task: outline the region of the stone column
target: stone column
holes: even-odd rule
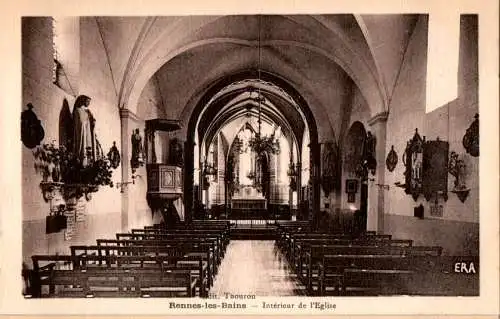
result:
[[[296,178],[297,184],[297,205],[300,206],[300,204],[303,199],[302,198],[302,165],[300,161],[298,161],[296,165],[297,175],[297,180]]]
[[[382,234],[384,231],[384,221],[385,207],[384,203],[385,199],[385,189],[381,185],[385,185],[385,170],[386,148],[386,129],[388,112],[380,112],[368,121],[372,135],[376,137],[376,157],[377,165],[375,175],[368,173],[368,205],[367,230],[376,232]]]
[[[309,145],[310,149],[310,179],[312,182],[312,203],[309,204],[312,205],[312,212],[310,212],[309,220],[314,223],[316,230],[319,225],[317,223],[320,211],[320,201],[321,197],[320,192],[321,192],[320,181],[320,143],[312,143]]]
[[[127,109],[120,109],[121,135],[121,170],[122,174],[121,181],[121,220],[121,225],[122,231],[126,232],[129,231],[129,215],[131,211],[130,206],[132,203],[129,197],[129,181],[131,173],[130,165],[131,149],[131,137],[132,131],[137,120],[137,117]]]
[[[194,203],[198,197],[201,203],[203,199],[202,193],[203,191],[203,183],[202,174],[203,166],[200,167],[199,178],[199,194],[193,194],[194,176],[194,157],[193,155],[195,144],[192,140],[188,139],[188,140],[184,142],[184,170],[183,168],[184,176],[183,189],[184,211],[184,217],[186,222],[190,223],[192,219],[194,208],[195,210]]]

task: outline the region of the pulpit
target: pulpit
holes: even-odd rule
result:
[[[146,129],[147,177],[147,197],[150,207],[154,210],[160,210],[166,224],[171,224],[181,219],[181,216],[175,207],[174,202],[181,198],[183,194],[183,183],[182,150],[179,141],[176,139],[169,140],[169,154],[167,163],[157,163],[155,144],[155,133],[157,130],[170,132],[180,129],[178,121],[167,120],[163,119],[146,120]]]
[[[181,167],[164,164],[156,164],[147,164],[148,186],[148,195],[159,198],[177,200],[182,194],[182,169]]]

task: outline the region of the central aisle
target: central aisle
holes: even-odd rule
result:
[[[226,293],[237,294],[252,294],[258,296],[288,296],[303,295],[304,287],[299,284],[295,279],[293,273],[289,271],[288,267],[285,260],[278,251],[273,240],[231,240],[210,293],[218,296],[222,296]]]

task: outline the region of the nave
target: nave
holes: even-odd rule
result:
[[[85,297],[206,297],[210,294],[243,293],[267,296],[440,295],[479,296],[480,180],[479,181],[478,15],[461,13],[448,21],[458,32],[446,36],[454,43],[439,42],[437,47],[444,47],[459,61],[450,71],[457,78],[449,82],[456,94],[430,104],[441,90],[432,90],[434,53],[435,17],[417,13],[388,15],[354,14],[299,15],[275,14],[117,17],[113,16],[26,17],[22,19],[22,104],[26,106],[21,114],[22,156],[22,259],[26,298]]]
[[[228,246],[228,249],[225,257],[221,264],[219,272],[214,281],[214,285],[210,291],[210,296],[224,297],[226,293],[234,294],[262,296],[297,296],[306,294],[305,287],[298,281],[296,276],[290,269],[282,253],[277,248],[274,240],[232,240]]]

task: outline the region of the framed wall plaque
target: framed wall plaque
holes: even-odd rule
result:
[[[423,187],[422,191],[427,201],[431,200],[432,196],[442,195],[446,202],[448,195],[447,197],[448,177],[448,161],[449,143],[438,139],[434,141],[428,141],[424,143],[423,155],[423,168],[422,181]]]

